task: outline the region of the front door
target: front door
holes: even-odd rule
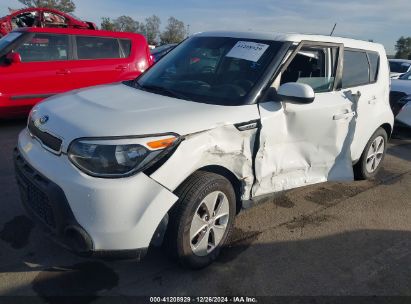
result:
[[[14,63],[1,66],[0,71],[0,76],[1,92],[10,107],[25,108],[30,107],[40,100],[58,93],[65,92],[71,88],[70,72],[68,68],[69,56],[69,43],[68,36],[51,34],[36,33],[28,40],[14,50],[20,54],[22,59],[22,63]]]
[[[353,175],[350,148],[355,128],[355,111],[352,96],[348,97],[338,90],[338,82],[342,57],[343,46],[330,44],[316,44],[307,42],[300,45],[284,65],[278,77],[274,83],[300,82],[310,85],[316,94],[314,102],[308,104],[294,103],[285,101],[281,102],[275,100],[259,104],[262,128],[260,134],[260,143],[255,162],[255,171],[256,179],[253,188],[253,196],[259,196],[269,193],[330,180],[353,180]]]

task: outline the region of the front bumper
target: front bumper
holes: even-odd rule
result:
[[[18,147],[15,152],[15,160],[16,176],[19,184],[23,203],[29,214],[39,222],[63,245],[79,253],[90,253],[101,255],[105,253],[121,252],[127,255],[134,253],[138,255],[148,247],[157,228],[169,210],[178,198],[171,192],[144,174],[140,173],[126,178],[112,179],[94,178],[79,171],[68,159],[66,155],[55,155],[44,149],[37,140],[33,139],[25,129],[19,135]]]

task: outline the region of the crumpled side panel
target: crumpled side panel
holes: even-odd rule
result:
[[[242,199],[249,199],[249,195],[254,181],[252,165],[252,151],[255,139],[256,129],[244,131],[240,131],[233,125],[226,125],[210,130],[188,135],[178,148],[166,163],[154,173],[150,176],[155,180],[164,186],[173,191],[190,175],[200,168],[211,165],[218,165],[226,168],[236,175],[238,179],[242,181],[243,188],[242,195]]]
[[[258,196],[273,192],[285,190],[301,186],[332,180],[352,180],[353,176],[350,152],[350,147],[355,128],[355,120],[350,118],[339,120],[332,119],[335,114],[352,111],[353,104],[347,99],[341,99],[340,103],[330,105],[330,100],[322,100],[321,96],[317,96],[315,103],[307,105],[295,104],[267,103],[259,105],[262,122],[262,127],[260,137],[260,147],[257,153],[255,164],[256,180],[252,192],[252,196]]]

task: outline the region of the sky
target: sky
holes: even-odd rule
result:
[[[102,17],[108,17],[115,18],[122,15],[128,15],[139,21],[143,21],[147,17],[155,14],[162,19],[162,29],[166,25],[168,17],[173,16],[189,25],[190,34],[200,31],[217,30],[289,32],[320,34],[330,34],[334,23],[338,23],[334,35],[339,36],[367,40],[371,39],[384,45],[388,54],[394,54],[395,41],[401,36],[411,36],[410,16],[411,0],[282,0],[120,0],[74,0],[76,7],[74,14],[85,20],[92,21],[99,25]],[[17,8],[23,6],[16,0],[1,0],[0,9],[0,16],[8,15],[8,7]]]

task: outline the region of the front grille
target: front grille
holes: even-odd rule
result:
[[[31,178],[35,180],[39,183],[47,184],[45,183],[49,182],[44,178],[36,173],[29,165],[25,163],[21,156],[17,156],[17,161],[19,162],[19,166],[16,166],[16,170],[17,178],[20,189],[21,196],[24,205],[25,205],[42,221],[50,227],[54,229],[56,228],[56,223],[53,211],[48,197],[31,179]],[[21,171],[26,171],[25,174]]]
[[[41,130],[37,127],[35,125],[32,119],[30,119],[28,124],[28,128],[31,134],[38,138],[42,143],[45,146],[54,151],[59,152],[60,152],[62,143],[62,140],[46,132]]]

